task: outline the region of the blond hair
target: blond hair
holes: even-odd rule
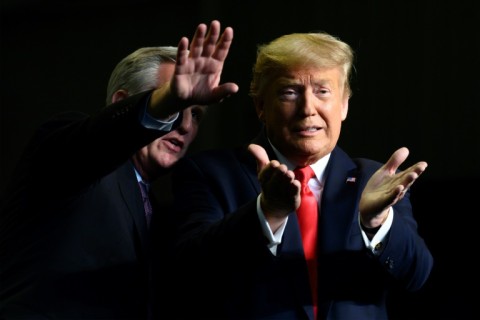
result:
[[[250,85],[250,96],[254,98],[263,94],[266,85],[280,72],[293,67],[306,67],[325,68],[340,67],[343,72],[344,90],[350,96],[351,94],[350,79],[353,62],[353,49],[346,43],[333,36],[323,32],[317,33],[295,33],[279,37],[267,44],[259,45],[257,52],[257,57],[256,62],[253,68],[253,78]]]

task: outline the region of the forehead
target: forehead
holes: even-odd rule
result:
[[[340,67],[336,67],[332,68],[297,68],[286,70],[279,72],[277,76],[273,81],[278,85],[310,85],[340,85],[343,80],[343,75]]]

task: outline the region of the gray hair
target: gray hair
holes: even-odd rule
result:
[[[159,46],[157,47],[146,47],[138,49],[124,58],[117,64],[112,73],[108,82],[106,102],[107,105],[111,104],[113,95],[117,91],[122,89],[127,91],[130,96],[145,91],[158,88],[158,71],[161,64],[165,62],[175,62],[177,54],[177,47],[167,46]]]

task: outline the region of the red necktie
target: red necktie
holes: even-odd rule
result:
[[[317,318],[317,254],[317,239],[318,217],[318,204],[313,194],[308,185],[310,178],[314,177],[314,173],[310,166],[294,169],[295,176],[301,183],[301,203],[297,211],[297,215],[304,249],[304,253],[308,268],[312,293],[315,319]]]

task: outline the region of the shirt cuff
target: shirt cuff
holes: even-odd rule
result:
[[[375,255],[380,255],[384,248],[385,239],[390,229],[393,222],[394,211],[392,206],[390,207],[387,218],[371,240],[368,238],[367,234],[361,229],[360,215],[358,221],[361,231],[364,242],[367,248]]]
[[[140,122],[142,126],[148,129],[152,129],[162,131],[171,131],[174,123],[177,119],[179,115],[179,113],[176,114],[171,120],[167,121],[163,121],[155,118],[150,115],[147,111],[147,107],[151,97],[151,93],[144,101],[145,101],[143,108],[141,108],[141,111],[139,115]]]
[[[257,213],[259,218],[263,233],[268,240],[268,247],[272,253],[272,254],[276,255],[277,247],[281,242],[282,237],[288,220],[288,216],[285,221],[279,228],[275,233],[273,233],[267,221],[260,204],[260,199],[261,195],[258,195],[257,200]]]

